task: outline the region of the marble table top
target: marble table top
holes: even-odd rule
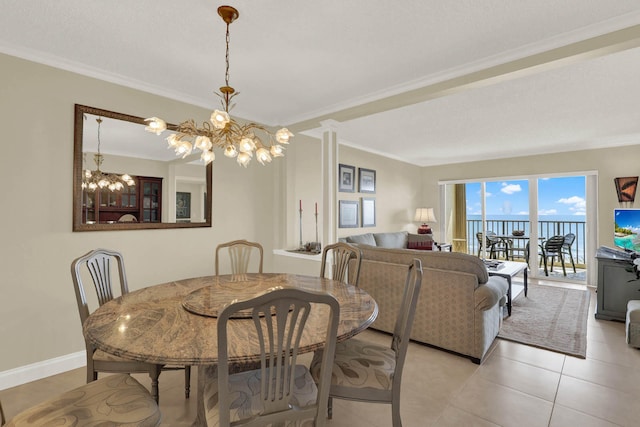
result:
[[[98,348],[114,355],[151,363],[168,364],[206,365],[217,363],[216,314],[224,304],[253,297],[275,287],[287,287],[325,291],[334,296],[340,304],[340,321],[338,329],[338,341],[344,340],[366,329],[376,319],[378,308],[373,298],[361,289],[328,279],[308,276],[272,273],[197,277],[153,286],[135,291],[106,303],[93,312],[84,324],[84,336]],[[254,327],[247,327],[249,319],[233,319],[229,324],[229,334],[230,338],[229,353],[230,362],[258,361],[260,352]],[[322,346],[326,327],[326,307],[319,307],[311,312],[300,347],[300,353],[312,351]]]

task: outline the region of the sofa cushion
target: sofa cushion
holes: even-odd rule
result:
[[[425,250],[432,250],[433,246],[433,238],[431,234],[408,234],[407,247],[408,249]]]
[[[372,233],[365,233],[367,234],[356,235],[347,237],[346,240],[348,243],[363,244],[372,246],[376,246],[376,241]]]
[[[407,248],[407,238],[408,234],[405,230],[405,232],[397,232],[379,233],[375,233],[373,236],[375,240],[375,246],[389,248]]]

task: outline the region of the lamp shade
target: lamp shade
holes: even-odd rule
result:
[[[417,208],[415,216],[414,221],[422,223],[418,230],[417,229],[418,234],[431,234],[432,232],[431,228],[425,223],[430,222],[437,222],[435,217],[433,208]]]
[[[436,218],[435,217],[433,208],[418,208],[417,207],[414,221],[423,223],[430,222],[437,222]]]

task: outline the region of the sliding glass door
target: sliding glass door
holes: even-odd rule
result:
[[[535,277],[584,282],[587,277],[586,273],[588,256],[587,221],[587,176],[558,176],[506,178],[482,181],[449,183],[445,185],[445,218],[451,222],[445,227],[448,231],[447,240],[452,239],[455,249],[485,258],[494,257],[512,261],[528,262],[530,266],[530,276]],[[546,246],[553,236],[567,237],[566,245],[561,249],[566,275],[563,271],[559,253],[552,259],[553,248]],[[482,246],[484,234],[500,242],[492,253],[489,243],[485,242],[486,250]],[[548,265],[545,273],[543,255]]]

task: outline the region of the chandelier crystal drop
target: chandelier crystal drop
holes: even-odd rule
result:
[[[239,165],[246,167],[254,157],[261,164],[269,163],[274,157],[284,157],[284,149],[283,144],[288,144],[293,135],[287,128],[282,128],[274,134],[263,126],[255,123],[241,124],[235,121],[229,114],[234,105],[231,100],[238,94],[229,84],[229,25],[240,16],[238,11],[230,6],[219,6],[218,13],[226,24],[226,61],[225,84],[216,95],[221,98],[222,110],[214,110],[208,122],[204,122],[200,128],[193,119],[187,120],[172,128],[177,132],[166,138],[169,148],[173,148],[176,154],[184,158],[190,155],[194,149],[201,151],[201,159],[207,164],[215,159],[213,148],[223,149],[226,157],[235,158]],[[152,117],[145,120],[148,124],[144,129],[158,135],[167,129],[167,122],[157,117]]]
[[[100,133],[101,124],[103,120],[99,118],[96,120],[98,124],[98,130],[97,137],[98,141],[97,152],[94,156],[94,161],[96,165],[96,170],[93,171],[89,169],[84,170],[82,180],[81,186],[83,190],[87,190],[93,192],[98,189],[107,189],[113,192],[122,190],[126,186],[135,186],[135,180],[128,174],[119,175],[111,173],[102,172],[100,168],[104,160],[104,156],[101,154],[100,149],[101,144]]]

